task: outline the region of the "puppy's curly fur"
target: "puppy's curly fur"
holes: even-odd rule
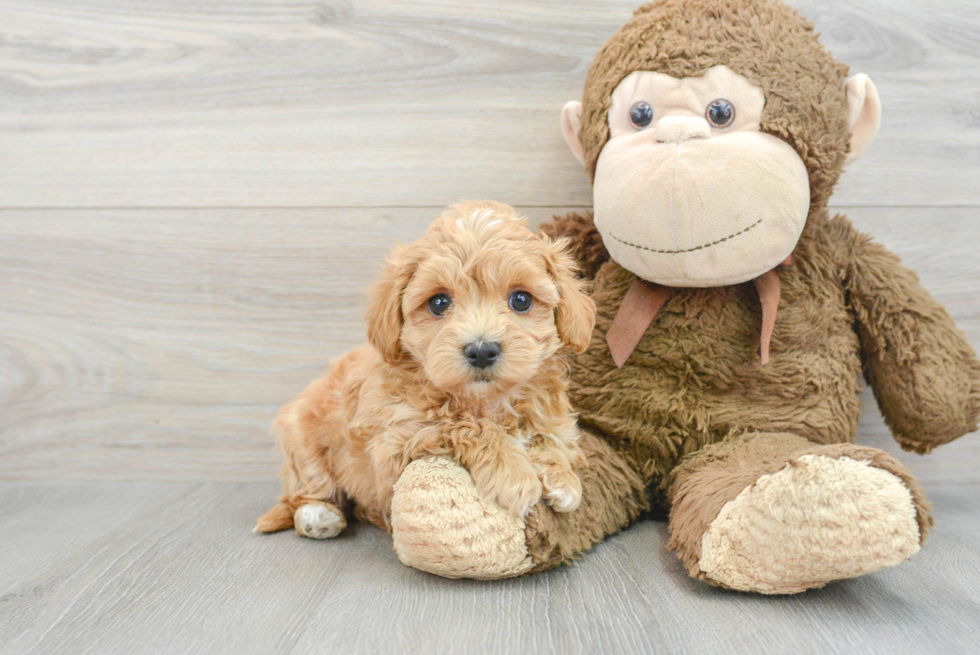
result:
[[[573,259],[565,253],[565,241],[536,237],[512,208],[499,203],[470,203],[450,207],[418,242],[394,250],[375,289],[367,315],[369,344],[335,359],[328,371],[281,411],[273,427],[285,454],[282,502],[259,519],[256,531],[270,532],[294,526],[301,535],[324,538],[339,535],[351,505],[356,517],[390,530],[388,521],[394,483],[411,460],[431,456],[448,456],[469,470],[480,493],[522,516],[543,497],[556,511],[571,511],[579,505],[582,488],[574,469],[586,463],[576,443],[579,431],[566,393],[567,373],[562,351],[583,352],[590,342],[596,307],[584,291]],[[463,354],[467,344],[499,344],[499,354],[490,365],[477,366]],[[527,312],[513,309],[509,300],[516,291],[530,294],[533,299]],[[430,309],[430,299],[442,293],[450,299],[449,309],[439,316]]]

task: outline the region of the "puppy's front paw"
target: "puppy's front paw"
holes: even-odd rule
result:
[[[556,512],[571,512],[578,508],[581,502],[582,490],[581,482],[578,476],[574,471],[567,459],[538,453],[534,460],[535,466],[542,482],[544,499]]]
[[[299,507],[294,514],[294,524],[296,532],[302,536],[317,539],[328,539],[338,536],[346,526],[346,521],[341,511],[331,504],[319,503],[308,503]]]
[[[530,467],[518,467],[508,468],[503,465],[486,469],[474,475],[474,480],[481,494],[494,500],[503,507],[520,517],[526,516],[529,512],[531,507],[541,500],[543,489],[542,484],[538,477]]]
[[[539,479],[533,475],[527,476],[512,476],[509,481],[504,482],[504,486],[498,489],[497,496],[499,503],[519,516],[524,517],[529,513],[531,508],[541,500],[543,491],[542,485]]]
[[[544,491],[543,495],[546,503],[550,505],[556,512],[571,512],[579,507],[582,495],[581,483],[577,475],[569,471],[568,475],[551,485],[544,481]]]

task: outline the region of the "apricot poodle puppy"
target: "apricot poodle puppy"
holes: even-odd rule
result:
[[[573,469],[584,466],[574,413],[566,395],[567,375],[563,352],[583,352],[590,340],[595,318],[595,305],[582,289],[572,258],[564,252],[565,243],[536,236],[510,206],[491,203],[462,203],[447,210],[417,243],[395,248],[373,293],[367,317],[369,343],[333,361],[328,371],[281,411],[273,427],[285,454],[282,501],[258,520],[256,531],[270,532],[294,526],[300,536],[332,538],[344,529],[349,508],[357,518],[390,530],[389,517],[394,484],[411,460],[432,456],[449,457],[470,471],[479,493],[523,517],[542,497],[557,511],[572,511],[580,504],[581,484]]]

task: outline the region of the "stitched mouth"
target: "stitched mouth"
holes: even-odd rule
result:
[[[763,222],[763,219],[760,219],[753,224],[735,233],[712,242],[695,247],[678,250],[668,250],[656,249],[632,243],[619,238],[613,234],[610,235],[613,239],[623,244],[637,249],[659,254],[680,254],[698,251],[726,242],[748,232]]]

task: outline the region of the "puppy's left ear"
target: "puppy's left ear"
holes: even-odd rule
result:
[[[596,305],[583,289],[584,283],[578,276],[578,268],[576,263],[566,250],[568,242],[565,238],[547,242],[547,260],[550,271],[559,293],[559,299],[555,314],[556,324],[559,336],[564,343],[576,353],[583,353],[589,346],[595,323]]]
[[[381,279],[374,286],[366,316],[368,340],[388,364],[395,364],[401,360],[403,353],[400,341],[403,319],[401,306],[402,296],[417,267],[417,262],[410,255],[407,247],[399,247],[394,250],[382,271]]]

